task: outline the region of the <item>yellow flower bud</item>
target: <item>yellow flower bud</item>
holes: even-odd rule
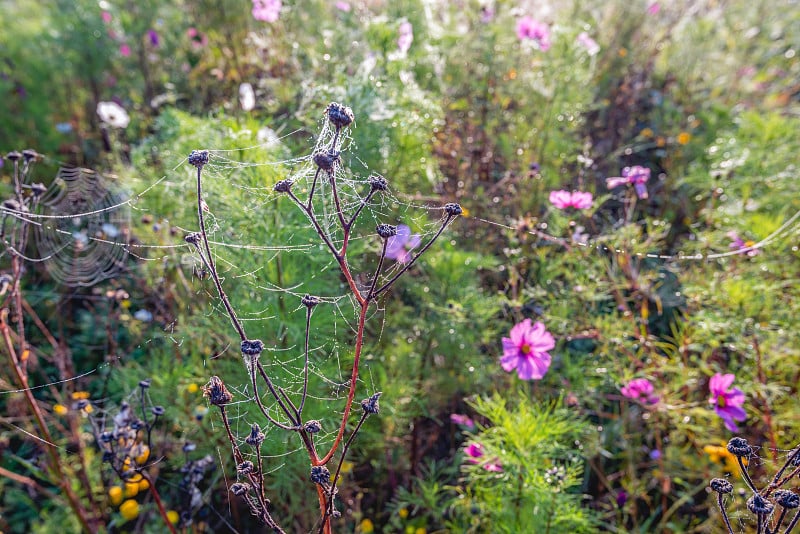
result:
[[[373,523],[370,519],[366,518],[361,521],[360,526],[360,532],[364,534],[368,534],[374,532],[374,527]]]
[[[150,451],[148,445],[140,445],[134,449],[136,455],[134,459],[138,465],[142,465],[146,463],[149,457]]]
[[[150,487],[150,484],[148,480],[143,478],[142,480],[138,482],[138,490],[141,492],[147,491]]]
[[[121,487],[117,486],[112,486],[108,492],[110,503],[115,506],[119,505],[122,501],[123,495],[123,491]]]
[[[406,508],[402,508],[398,510],[398,515],[402,518],[404,519],[408,517],[409,513],[407,509]]]
[[[121,504],[119,510],[122,517],[127,521],[134,519],[138,516],[139,512],[139,506],[138,502],[132,499],[128,499]]]
[[[138,483],[125,483],[125,489],[124,494],[126,498],[131,498],[137,495],[139,491],[139,487]]]
[[[55,404],[53,407],[53,412],[58,415],[62,416],[68,413],[68,408],[63,405],[59,404]]]
[[[178,512],[174,510],[168,510],[166,516],[167,514],[167,518],[171,524],[175,525],[179,522],[180,517]]]
[[[188,393],[193,394],[197,393],[199,391],[199,387],[197,383],[191,383],[187,385],[186,389]]]

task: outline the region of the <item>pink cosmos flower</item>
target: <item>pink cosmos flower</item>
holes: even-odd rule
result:
[[[465,449],[465,453],[468,457],[467,461],[470,463],[476,464],[480,463],[480,459],[484,456],[483,446],[478,443],[470,443]],[[483,468],[488,471],[493,472],[502,472],[502,467],[496,459],[483,465]]]
[[[549,27],[545,24],[536,20],[529,16],[525,16],[518,19],[516,28],[517,36],[520,40],[532,40],[538,47],[541,51],[547,51],[551,46]]]
[[[112,14],[106,11],[101,12],[101,17],[104,23],[109,24],[112,20]]]
[[[646,379],[642,378],[632,380],[625,386],[620,389],[623,396],[633,400],[638,400],[644,403],[651,404],[656,404],[660,400],[658,395],[653,394],[654,388],[651,382]]]
[[[419,246],[421,239],[420,234],[411,234],[410,228],[406,225],[400,224],[397,228],[397,234],[387,239],[386,253],[386,257],[394,260],[400,263],[406,263],[411,260],[411,250]]]
[[[279,19],[282,6],[281,0],[252,0],[253,7],[251,13],[255,20],[272,23],[276,22]]]
[[[542,379],[551,365],[551,356],[547,351],[555,347],[555,341],[553,337],[545,328],[544,323],[538,322],[532,325],[530,319],[525,319],[511,329],[509,338],[502,338],[502,342],[504,353],[500,361],[501,365],[505,371],[509,372],[516,368],[520,380]]]
[[[557,191],[552,191],[549,196],[549,200],[557,209],[566,209],[572,207],[579,209],[587,209],[592,207],[593,198],[591,193],[575,191],[571,193],[565,190],[559,190]]]
[[[757,256],[760,252],[758,248],[752,248],[756,243],[750,240],[746,241],[741,238],[736,231],[731,231],[726,234],[732,241],[728,247],[732,250],[738,250],[740,254],[745,254],[750,257]]]
[[[746,413],[742,406],[745,401],[745,395],[740,389],[731,387],[735,378],[735,374],[723,374],[717,373],[709,380],[709,388],[711,395],[708,403],[714,405],[714,410],[723,420],[727,429],[733,432],[737,432],[738,428],[734,421],[742,421],[746,419]]]
[[[647,13],[650,15],[655,15],[659,13],[660,9],[660,5],[658,2],[654,2],[649,5],[647,9]]]
[[[589,56],[594,56],[599,52],[600,48],[597,42],[589,36],[587,32],[583,32],[578,35],[577,39],[578,44],[585,48]]]
[[[641,199],[648,199],[648,193],[645,184],[649,179],[651,172],[649,168],[644,167],[638,166],[626,167],[622,171],[622,177],[612,177],[606,178],[607,188],[612,189],[625,184],[633,184],[638,197]]]
[[[335,7],[339,10],[344,12],[348,12],[351,10],[351,6],[348,2],[344,1],[340,1],[336,2]]]
[[[191,45],[194,50],[198,50],[206,46],[208,42],[208,36],[202,33],[194,27],[190,27],[186,33],[190,40]]]
[[[450,420],[455,424],[461,425],[471,430],[475,428],[475,424],[473,420],[467,416],[460,414],[454,413],[450,415]]]
[[[413,41],[413,27],[411,23],[407,21],[405,21],[400,24],[399,29],[399,36],[397,41],[397,45],[400,52],[404,54],[408,52]]]
[[[129,57],[131,53],[131,50],[129,45],[124,43],[120,45],[119,50],[120,54],[124,57]]]

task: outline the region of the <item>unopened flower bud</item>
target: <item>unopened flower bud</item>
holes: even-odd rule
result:
[[[21,159],[23,155],[16,151],[12,151],[6,155],[6,159],[13,161],[17,161]]]
[[[448,203],[443,207],[447,215],[453,216],[457,216],[463,214],[463,210],[461,206],[457,203]]]
[[[361,401],[362,408],[366,413],[371,414],[379,414],[379,398],[383,392],[377,392],[370,397]]]
[[[34,196],[34,197],[38,197],[46,193],[47,192],[47,188],[44,184],[40,183],[34,183],[32,184],[31,184],[30,188]]]
[[[143,389],[146,389],[150,387],[151,385],[151,380],[149,379],[144,379],[139,382],[139,387]]]
[[[190,154],[188,158],[188,163],[198,168],[202,168],[206,164],[209,162],[209,152],[206,150],[193,150]]]
[[[189,244],[195,245],[199,245],[199,244],[201,240],[201,234],[197,232],[193,232],[188,234],[187,234],[184,239],[185,242]]]
[[[397,227],[393,225],[385,224],[380,224],[376,226],[376,230],[379,236],[385,239],[397,235]]]
[[[156,417],[164,415],[166,409],[162,406],[158,405],[151,408],[151,411]]]
[[[25,149],[27,150],[23,150],[22,155],[27,162],[38,159],[41,156],[35,150],[31,149]]]
[[[353,122],[354,118],[353,112],[350,108],[336,102],[332,102],[327,107],[326,112],[329,120],[337,129],[348,126]]]
[[[262,341],[256,339],[254,340],[243,340],[241,343],[241,352],[246,355],[251,356],[257,356],[261,354],[264,349],[264,345]]]
[[[288,193],[291,189],[294,182],[290,179],[286,179],[278,181],[274,186],[273,191],[280,193]]]
[[[322,485],[326,485],[330,484],[330,473],[326,466],[312,466],[310,474],[310,480],[315,483]]]
[[[231,393],[229,392],[220,378],[216,376],[212,376],[209,381],[208,384],[203,387],[203,393],[204,397],[208,398],[211,404],[219,406],[223,406],[231,402],[233,397]]]

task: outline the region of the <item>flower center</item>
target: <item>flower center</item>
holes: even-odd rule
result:
[[[528,354],[532,351],[531,346],[527,343],[526,343],[521,346],[520,350],[523,355],[527,355]]]
[[[724,396],[722,395],[718,395],[717,398],[717,406],[721,408],[727,407],[726,406],[726,400]]]

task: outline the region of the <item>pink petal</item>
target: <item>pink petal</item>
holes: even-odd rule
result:
[[[504,355],[500,360],[501,367],[507,372],[509,372],[518,367],[520,360],[524,359],[516,355]]]
[[[549,196],[549,200],[556,208],[561,209],[565,209],[571,206],[572,202],[572,195],[568,191],[562,190],[552,191]]]
[[[578,209],[587,209],[592,207],[593,199],[592,194],[587,192],[573,192],[571,202],[574,207]]]
[[[709,389],[713,396],[720,395],[726,393],[736,378],[734,374],[725,374],[717,373],[709,380]]]
[[[413,234],[415,235],[411,235],[405,245],[408,250],[416,248],[420,244],[421,240],[421,238],[419,234]]]
[[[527,342],[535,352],[543,352],[551,349],[555,347],[555,341],[553,337],[545,328],[544,324],[541,322],[536,322],[531,332],[529,332],[526,338]]]
[[[528,318],[519,323],[512,328],[510,332],[510,338],[519,348],[526,342],[530,332],[532,328],[531,324],[531,320]]]
[[[631,181],[626,177],[612,177],[610,178],[606,178],[606,184],[608,189],[613,189],[619,186],[629,183]]]

